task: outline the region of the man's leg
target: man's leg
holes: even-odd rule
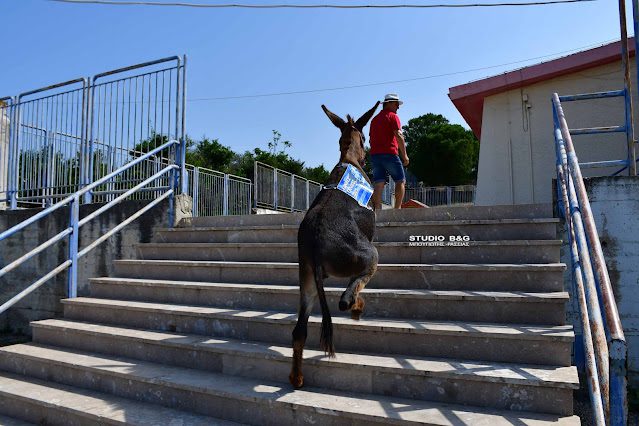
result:
[[[400,209],[402,204],[405,191],[405,181],[401,181],[399,182],[395,182],[395,207],[396,209]]]
[[[379,182],[374,184],[374,191],[372,197],[374,210],[381,210],[381,206],[382,202],[381,203],[382,194],[385,184],[385,182]]]

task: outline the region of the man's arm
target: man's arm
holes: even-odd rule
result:
[[[406,152],[405,141],[402,130],[400,128],[399,130],[395,130],[395,136],[398,143],[399,155],[402,162],[405,167],[409,165],[409,159]]]

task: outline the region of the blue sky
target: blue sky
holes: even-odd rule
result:
[[[538,7],[398,10],[280,10],[200,9],[157,7],[136,7],[62,4],[39,0],[0,0],[0,14],[3,18],[3,59],[0,69],[0,97],[62,81],[157,58],[179,54],[188,55],[188,79],[187,132],[193,137],[209,136],[238,151],[266,146],[274,128],[293,144],[290,154],[312,166],[323,164],[329,169],[338,161],[337,132],[319,107],[323,103],[343,117],[347,112],[358,117],[386,93],[396,91],[405,102],[399,113],[402,121],[430,112],[444,114],[451,122],[467,126],[447,96],[449,87],[545,60],[552,56],[514,64],[518,61],[565,52],[619,39],[618,2],[610,0]],[[245,99],[200,101],[196,99],[328,88],[439,75],[509,63],[501,67],[400,83],[318,93]],[[351,4],[385,3],[381,1],[347,1]],[[299,0],[294,3],[327,3],[319,0]],[[629,0],[626,7],[630,19],[633,11]],[[446,0],[450,4],[464,1]],[[197,0],[212,3],[223,1]]]

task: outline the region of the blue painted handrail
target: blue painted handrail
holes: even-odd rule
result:
[[[560,212],[566,219],[571,256],[573,293],[578,302],[583,332],[584,362],[595,424],[600,425],[625,426],[627,421],[627,399],[626,388],[627,346],[602,250],[579,164],[570,133],[561,104],[561,98],[555,93],[552,97],[556,158],[558,204]]]
[[[169,164],[152,176],[130,189],[81,220],[79,216],[79,208],[81,197],[101,185],[164,150],[174,146],[179,147],[179,141],[172,140],[148,152],[100,179],[88,185],[71,195],[7,230],[0,233],[0,241],[16,234],[28,226],[64,207],[69,206],[70,210],[69,226],[48,240],[4,267],[0,271],[0,279],[9,272],[66,237],[69,237],[69,250],[67,260],[33,283],[11,299],[0,306],[0,313],[5,311],[24,297],[64,270],[69,269],[68,278],[68,297],[77,297],[78,260],[98,245],[165,199],[169,198],[169,223],[173,224],[174,214],[174,196],[176,192],[178,181],[178,177],[181,167],[177,164]],[[167,190],[161,195],[83,249],[79,251],[78,242],[79,228],[135,193],[142,191],[145,186],[168,174],[170,174],[170,185],[163,187],[154,187],[153,190]]]

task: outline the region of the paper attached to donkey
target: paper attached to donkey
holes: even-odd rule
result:
[[[358,169],[350,164],[348,164],[347,168],[338,185],[337,188],[353,198],[358,202],[360,206],[368,208],[368,203],[373,193],[373,189],[365,178]]]

